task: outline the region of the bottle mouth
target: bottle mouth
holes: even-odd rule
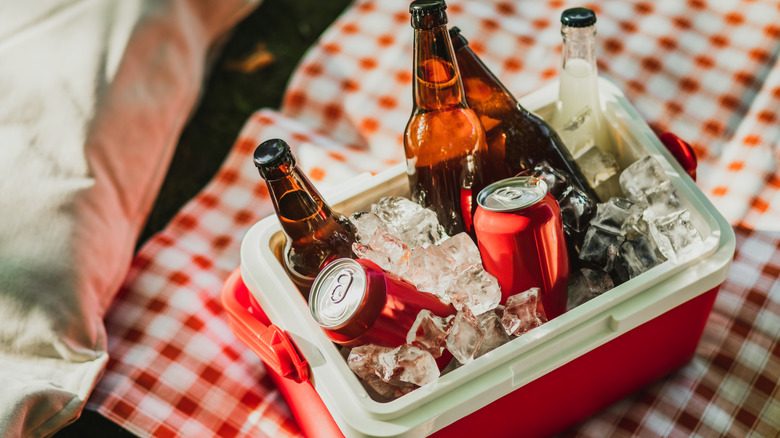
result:
[[[280,167],[292,167],[295,163],[289,145],[283,140],[275,138],[263,142],[254,150],[253,161],[261,176],[266,180],[279,178]],[[287,172],[281,172],[283,175]]]
[[[448,20],[445,11],[447,7],[443,0],[416,0],[410,4],[409,11],[411,15],[411,26],[415,29],[430,29],[447,24]]]
[[[461,34],[461,30],[456,26],[449,29],[449,35],[455,52],[459,51],[459,50],[468,45],[468,40]]]
[[[594,11],[590,9],[582,7],[576,7],[565,10],[561,15],[561,25],[576,28],[583,28],[592,26],[596,24],[597,19]]]

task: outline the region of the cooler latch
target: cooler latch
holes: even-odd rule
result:
[[[272,324],[246,287],[240,275],[240,270],[236,269],[229,277],[223,285],[221,296],[223,305],[229,316],[228,320],[234,333],[256,354],[261,358],[267,367],[277,374],[300,383],[309,380],[309,366],[307,361],[302,357],[287,333],[277,326]]]
[[[258,334],[258,339],[268,350],[267,354],[258,353],[267,366],[283,377],[289,378],[297,382],[302,382],[308,380],[308,362],[301,357],[297,349],[291,340],[288,334],[275,325],[271,324],[264,333]]]

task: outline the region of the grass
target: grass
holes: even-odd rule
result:
[[[287,82],[304,53],[351,1],[345,0],[321,2],[309,0],[302,1],[264,0],[258,9],[238,25],[214,65],[197,109],[182,134],[171,165],[158,197],[139,240],[139,245],[165,226],[186,202],[199,192],[214,175],[235,141],[243,124],[253,112],[261,108],[279,108]],[[234,63],[249,56],[259,44],[263,44],[275,59],[273,63],[255,72],[245,73],[229,67]]]

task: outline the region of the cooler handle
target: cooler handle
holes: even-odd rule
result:
[[[657,135],[667,149],[674,157],[693,180],[696,181],[697,158],[694,149],[686,142],[671,132],[665,132]]]
[[[307,381],[309,377],[309,369],[308,362],[302,358],[288,334],[270,322],[265,314],[256,302],[240,276],[240,269],[236,269],[230,275],[223,285],[221,296],[223,305],[229,316],[228,320],[234,332],[253,352],[259,356],[268,367],[281,376],[299,382]]]

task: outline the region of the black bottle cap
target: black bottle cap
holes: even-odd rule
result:
[[[414,29],[430,29],[447,23],[447,17],[445,11],[447,7],[444,0],[416,0],[410,4],[409,11],[411,15],[411,24]]]
[[[263,142],[254,150],[254,163],[262,177],[266,179],[279,172],[273,172],[278,169],[280,165],[287,164],[294,165],[295,161],[293,157],[289,146],[284,140],[278,139],[271,139]]]
[[[456,52],[463,47],[468,46],[468,40],[462,36],[460,29],[457,26],[450,28],[449,33],[453,46],[453,48]]]
[[[561,15],[561,23],[566,26],[578,28],[588,27],[593,25],[597,22],[595,12],[590,9],[582,7],[566,9]]]

